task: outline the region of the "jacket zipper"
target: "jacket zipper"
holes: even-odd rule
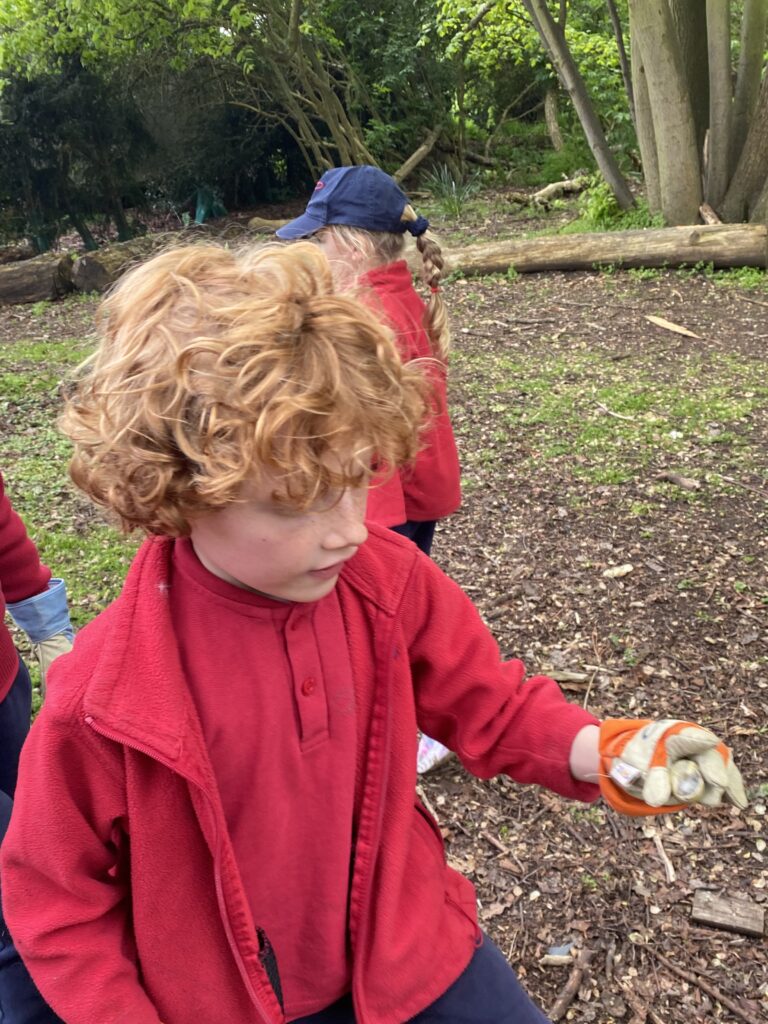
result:
[[[184,772],[173,766],[148,747],[105,728],[94,719],[92,715],[86,714],[84,718],[85,723],[97,733],[111,741],[130,748],[152,759],[183,778],[200,792],[208,805],[214,830],[215,851],[214,864],[215,887],[220,914],[231,950],[234,956],[240,973],[253,1004],[264,1024],[273,1024],[264,1009],[248,975],[247,968],[234,937],[226,908],[221,877],[221,850],[220,835],[214,807],[209,795],[201,785]]]

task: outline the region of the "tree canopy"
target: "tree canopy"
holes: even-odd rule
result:
[[[81,214],[102,211],[124,234],[132,230],[121,209],[142,198],[182,205],[201,187],[233,205],[300,192],[328,166],[372,161],[401,176],[431,163],[446,163],[458,178],[473,164],[504,180],[515,173],[514,148],[525,126],[542,126],[553,150],[562,150],[570,168],[595,164],[623,207],[636,201],[628,179],[642,171],[648,206],[671,223],[695,222],[704,201],[726,221],[764,218],[768,201],[768,91],[765,70],[768,0],[495,0],[467,3],[460,0],[313,0],[152,0],[5,0],[0,12],[0,133],[17,141],[19,164],[0,173],[0,188],[44,244],[46,219],[65,217],[86,227]],[[80,89],[80,108],[68,99]]]

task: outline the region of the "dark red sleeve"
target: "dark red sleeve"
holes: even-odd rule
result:
[[[27,533],[24,523],[14,510],[5,491],[2,475],[0,473],[0,592],[7,602],[17,602],[33,596],[46,590],[52,573],[41,561],[36,548]]]
[[[455,750],[466,767],[474,774],[485,779],[504,772],[519,783],[536,783],[571,798],[587,801],[598,799],[599,787],[574,779],[569,768],[570,749],[577,733],[587,724],[598,724],[598,719],[578,705],[568,702],[555,680],[540,675],[526,679],[524,663],[516,659],[503,661],[494,638],[468,597],[426,557],[417,559],[403,602],[403,614],[416,698],[418,723],[425,733]]]

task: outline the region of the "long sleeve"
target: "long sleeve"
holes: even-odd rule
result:
[[[496,642],[469,598],[425,556],[417,560],[405,594],[403,609],[407,644],[414,682],[419,726],[428,734],[454,750],[471,773],[486,779],[502,772],[519,782],[540,784],[563,795],[585,801],[596,800],[600,792],[596,785],[576,780],[570,772],[569,757],[574,738],[584,726],[599,721],[579,706],[568,702],[555,681],[542,675],[526,679],[524,665],[517,659],[502,661]]]
[[[140,982],[126,887],[127,836],[123,827],[127,817],[119,757],[109,757],[85,726],[53,720],[44,707],[22,752],[20,778],[10,827],[2,848],[3,909],[18,949],[43,997],[67,1024],[159,1024],[159,1017]]]

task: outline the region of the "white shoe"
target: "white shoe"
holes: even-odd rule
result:
[[[436,740],[422,734],[419,739],[417,758],[417,774],[424,774],[446,761],[455,753]]]

